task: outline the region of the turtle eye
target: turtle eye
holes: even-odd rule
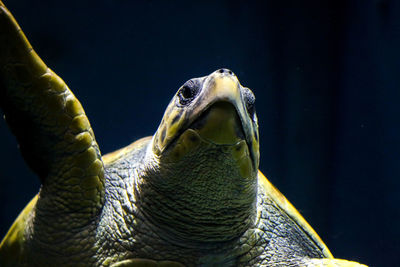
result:
[[[253,120],[256,112],[255,107],[255,97],[253,93],[250,89],[246,88],[244,88],[244,98],[246,106],[247,111],[249,115]]]
[[[197,83],[192,80],[189,80],[180,88],[178,92],[179,102],[182,105],[186,105],[190,103],[195,97],[197,94],[199,90],[199,87]]]

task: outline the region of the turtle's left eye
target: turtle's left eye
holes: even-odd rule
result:
[[[255,97],[253,93],[250,89],[246,88],[244,88],[244,93],[243,93],[246,106],[247,111],[249,115],[252,119],[254,119],[255,113]]]
[[[178,92],[179,102],[182,105],[186,105],[190,103],[195,97],[197,94],[199,90],[199,86],[198,83],[197,83],[192,80],[190,80],[184,84],[180,89]]]

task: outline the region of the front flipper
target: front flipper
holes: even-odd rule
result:
[[[367,267],[367,266],[356,262],[339,259],[329,259],[325,258],[321,259],[309,259],[305,265],[300,265],[301,267],[305,266],[303,267]]]
[[[0,0],[0,106],[3,111],[7,122],[18,141],[22,155],[28,164],[40,178],[42,186],[35,212],[44,213],[41,217],[64,230],[81,227],[86,224],[98,214],[104,200],[104,169],[99,149],[89,122],[81,105],[62,79],[47,67],[32,48],[16,21]]]

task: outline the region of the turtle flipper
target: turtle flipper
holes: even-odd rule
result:
[[[356,262],[339,259],[331,259],[324,258],[320,259],[309,259],[305,265],[302,266],[306,267],[367,267],[367,266]]]
[[[43,186],[38,200],[48,213],[56,213],[63,221],[61,214],[69,214],[73,211],[79,211],[79,218],[74,219],[81,223],[87,223],[87,218],[97,214],[102,204],[104,196],[104,169],[99,149],[89,122],[80,103],[60,77],[48,68],[35,52],[14,18],[0,0],[0,106],[3,111],[7,122],[18,141],[22,155],[28,164],[39,176]]]

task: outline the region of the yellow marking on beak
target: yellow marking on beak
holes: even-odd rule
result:
[[[213,94],[216,95],[225,96],[226,98],[233,99],[240,99],[237,80],[229,77],[221,76],[223,77],[219,76],[214,78],[215,85],[214,87]]]

